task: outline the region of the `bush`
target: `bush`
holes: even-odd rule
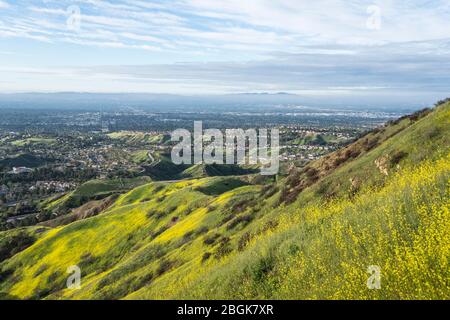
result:
[[[197,230],[195,231],[195,235],[198,235],[196,236],[201,235],[207,233],[209,230],[207,226],[203,226],[201,227]]]
[[[369,151],[376,147],[377,146],[379,141],[379,137],[375,137],[371,139],[367,138],[364,141],[364,149],[365,151]]]
[[[153,238],[156,238],[157,237],[170,228],[168,226],[164,226],[160,228],[155,232],[151,234],[152,239]]]
[[[280,224],[276,221],[271,220],[267,221],[264,225],[262,229],[262,232],[266,232],[270,230],[273,230]]]
[[[271,197],[277,192],[279,191],[279,188],[275,185],[277,184],[270,184],[262,187],[260,194],[260,196],[265,197],[263,198],[267,199]]]
[[[170,260],[167,260],[163,259],[160,263],[156,271],[156,276],[160,276],[169,271],[175,264],[175,262]]]
[[[440,129],[436,127],[430,127],[432,128],[427,128],[424,132],[424,137],[428,139],[432,139],[440,135]]]
[[[178,208],[175,204],[174,206],[169,207],[167,210],[167,212],[171,213],[176,211]]]
[[[252,221],[254,217],[253,216],[252,214],[248,214],[246,215],[245,215],[237,217],[233,220],[227,225],[227,230],[231,230],[238,226],[239,224],[243,224],[245,226]]]
[[[46,264],[42,264],[44,265],[41,265],[38,269],[33,275],[33,277],[37,277],[43,273],[48,269],[48,265]]]
[[[202,263],[206,261],[210,258],[212,254],[209,252],[205,252],[202,257]]]
[[[160,203],[164,201],[166,197],[165,196],[161,196],[157,198],[156,201]]]
[[[187,243],[191,241],[194,234],[194,232],[192,231],[188,231],[190,232],[185,233],[178,243],[178,247],[180,247]]]
[[[214,255],[216,259],[219,259],[227,255],[232,252],[232,249],[230,243],[230,238],[226,237],[225,237],[221,239],[220,242],[219,246],[216,248],[215,253]]]
[[[92,272],[99,272],[98,268],[95,264],[99,262],[99,260],[96,256],[95,258],[91,253],[86,253],[81,256],[79,263],[78,261],[78,265],[83,273],[84,274],[89,274]]]
[[[242,199],[236,203],[231,207],[231,211],[233,214],[237,214],[245,211],[248,207],[257,205],[257,201],[254,199]]]
[[[431,112],[431,109],[427,108],[420,110],[414,113],[409,116],[410,120],[414,122],[426,116],[427,115]]]
[[[31,236],[27,233],[23,231],[19,231],[21,232],[16,233],[11,236],[6,237],[0,241],[0,262],[6,260],[30,246],[35,242],[35,238]]]
[[[220,236],[220,234],[215,234],[205,237],[204,241],[202,242],[206,245],[211,245],[215,243],[216,241]]]
[[[447,103],[450,102],[450,98],[446,98],[446,99],[441,100],[436,103],[435,105],[436,107]]]
[[[264,280],[267,276],[273,269],[275,264],[275,259],[271,256],[267,256],[269,257],[263,257],[258,260],[255,265],[254,265],[250,268],[250,272],[252,279],[256,282],[260,282]]]
[[[250,241],[252,237],[250,233],[249,232],[245,232],[240,238],[238,242],[238,251],[243,251]]]
[[[153,273],[149,273],[143,276],[137,277],[136,278],[131,284],[131,290],[128,292],[133,292],[138,290],[147,285],[150,284],[153,278]]]
[[[219,226],[221,226],[234,218],[235,218],[236,215],[234,214],[230,214],[226,216],[221,220],[221,223],[220,221]]]
[[[405,153],[407,152],[402,151],[398,151],[391,155],[390,160],[391,165],[394,166],[396,165],[409,154]]]

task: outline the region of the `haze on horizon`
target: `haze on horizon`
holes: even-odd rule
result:
[[[303,96],[342,99],[356,98],[421,103],[430,103],[447,95],[450,90],[450,0],[421,0],[406,2],[383,0],[359,1],[237,0],[194,0],[154,1],[122,0],[118,1],[90,0],[57,1],[49,0],[0,0],[0,92],[134,92],[184,94],[223,94],[247,92],[288,92]]]

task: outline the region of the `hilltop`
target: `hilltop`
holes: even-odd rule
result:
[[[450,102],[391,122],[367,134],[348,146],[301,168],[292,167],[286,177],[262,180],[257,175],[204,177],[205,168],[195,167],[179,171],[188,180],[169,182],[143,181],[127,190],[105,188],[104,192],[118,193],[95,215],[82,216],[67,224],[27,228],[0,233],[0,251],[4,260],[1,264],[0,289],[3,298],[64,299],[387,299],[446,299],[450,294],[450,285],[448,277],[450,250],[449,178],[450,174],[449,147]],[[77,264],[82,270],[82,288],[78,290],[65,289],[66,268]],[[382,274],[382,289],[370,291],[366,286],[368,266],[378,266]],[[103,192],[95,189],[86,193]]]

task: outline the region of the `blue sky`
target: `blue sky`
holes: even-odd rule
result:
[[[131,0],[25,1],[0,0],[0,92],[44,91],[139,92],[194,94],[248,92],[289,92],[310,95],[378,95],[445,96],[450,90],[450,0],[421,0],[409,1],[387,0],[358,1],[306,0],[191,0],[156,1]]]

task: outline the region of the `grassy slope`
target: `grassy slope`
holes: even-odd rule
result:
[[[15,146],[22,147],[33,144],[36,145],[38,144],[49,145],[55,144],[57,141],[56,139],[48,138],[28,138],[28,139],[12,141],[14,142],[10,143]]]
[[[141,143],[154,144],[159,144],[167,142],[171,138],[167,136],[160,134],[153,134],[141,132],[125,131],[120,131],[118,132],[114,132],[107,135],[112,139],[117,139],[122,140],[128,143],[136,143],[143,144]]]
[[[43,202],[42,206],[48,210],[59,211],[57,209],[67,205],[70,208],[75,208],[93,199],[102,199],[112,194],[125,192],[134,188],[140,185],[145,184],[151,181],[150,177],[145,177],[140,177],[128,179],[105,179],[91,180],[79,186],[78,188],[64,196],[54,201],[51,199],[47,202]]]
[[[213,298],[391,298],[446,298],[450,295],[449,270],[450,245],[449,185],[450,164],[448,150],[450,108],[448,104],[413,124],[407,119],[365,138],[378,137],[378,146],[364,150],[357,156],[330,166],[341,155],[335,154],[310,165],[317,170],[318,180],[301,191],[290,204],[280,201],[279,189],[287,188],[285,179],[273,185],[244,185],[233,178],[209,178],[171,183],[151,183],[137,188],[123,195],[104,214],[49,231],[33,245],[2,264],[3,274],[13,273],[0,284],[0,290],[10,297],[27,298],[94,298],[101,299],[124,298],[142,299]],[[83,271],[82,290],[64,290],[66,267],[78,264]],[[368,265],[379,265],[382,272],[382,290],[370,291],[366,286]],[[381,173],[374,161],[386,157],[388,175]],[[391,161],[399,151],[403,152],[400,161]],[[361,179],[357,188],[353,188],[350,180]],[[360,140],[352,148],[359,147]]]
[[[156,161],[152,164],[146,167],[146,174],[155,180],[162,181],[201,178],[219,176],[225,176],[246,175],[258,172],[259,170],[254,166],[221,165],[214,164],[210,165],[201,164],[195,165],[187,165],[183,164],[179,165],[175,165],[170,158],[170,155],[155,154]]]
[[[224,176],[243,175],[255,173],[260,170],[254,166],[253,167],[249,166],[225,165],[218,165],[214,164],[210,165],[198,164],[200,165],[194,165],[187,169],[182,172],[181,175],[184,178],[199,178],[211,176]]]

